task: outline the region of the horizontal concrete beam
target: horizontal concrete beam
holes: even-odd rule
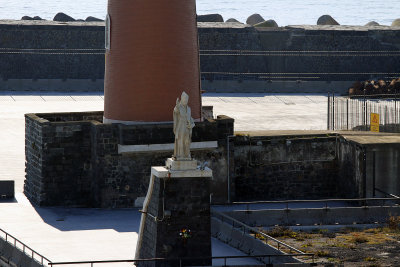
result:
[[[152,167],[151,172],[151,174],[159,178],[191,178],[212,177],[212,170],[206,167],[204,170],[196,169],[192,170],[172,171],[171,171],[166,168],[161,166],[156,166],[158,167]]]
[[[174,143],[170,143],[168,144],[160,144],[138,145],[118,145],[118,152],[119,154],[130,153],[136,153],[157,152],[166,152],[173,151],[174,149]],[[216,141],[207,141],[205,142],[192,142],[191,145],[191,150],[201,150],[214,149],[218,147],[218,142]]]

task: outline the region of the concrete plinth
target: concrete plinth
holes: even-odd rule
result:
[[[206,167],[205,170],[192,170],[174,171],[170,170],[165,167],[152,167],[152,171],[150,183],[143,210],[136,253],[136,259],[162,258],[174,259],[211,257],[211,237],[210,214],[210,182],[212,175],[212,171]],[[179,261],[167,261],[149,262],[137,264],[137,266],[161,266],[165,267],[179,266]],[[200,260],[182,260],[182,266],[192,266],[211,265],[211,260]],[[184,238],[183,230],[187,231],[188,235]]]
[[[175,160],[172,158],[168,158],[166,162],[166,168],[170,170],[171,171],[175,171],[192,170],[196,170],[197,168],[197,161],[195,160]]]

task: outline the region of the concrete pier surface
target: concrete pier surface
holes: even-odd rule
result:
[[[214,115],[223,114],[229,116],[235,119],[235,131],[274,130],[326,130],[327,104],[327,95],[323,94],[250,94],[237,94],[235,93],[229,94],[208,93],[203,95],[203,105],[210,105],[214,106]]]
[[[62,208],[39,208],[32,206],[23,194],[23,187],[25,171],[25,122],[24,113],[59,112],[102,111],[104,103],[103,96],[99,94],[76,95],[43,93],[0,93],[0,180],[16,180],[16,197],[14,201],[8,202],[0,202],[0,227],[48,258],[53,261],[113,260],[120,259],[133,259],[140,219],[140,214],[138,210],[106,210]],[[235,131],[257,131],[264,134],[271,130],[326,130],[327,95],[242,94],[209,94],[203,95],[203,105],[214,105],[214,115],[223,114],[235,118]],[[213,240],[213,256],[222,256],[222,249],[224,254],[237,255],[237,251],[226,247]]]

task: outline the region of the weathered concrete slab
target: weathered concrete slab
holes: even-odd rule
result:
[[[378,134],[372,135],[354,135],[353,136],[345,135],[344,136],[347,140],[355,142],[361,144],[365,145],[384,144],[399,144],[400,142],[400,135],[392,135]]]
[[[118,153],[122,154],[123,153],[130,153],[151,152],[166,152],[173,151],[174,147],[174,146],[173,142],[169,144],[162,144],[140,145],[118,145]],[[192,142],[190,148],[192,150],[204,150],[216,148],[218,147],[218,145],[217,141],[207,141],[205,142]]]

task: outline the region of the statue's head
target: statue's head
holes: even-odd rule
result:
[[[187,93],[186,92],[182,92],[181,99],[181,104],[186,106],[188,103],[189,97]]]

